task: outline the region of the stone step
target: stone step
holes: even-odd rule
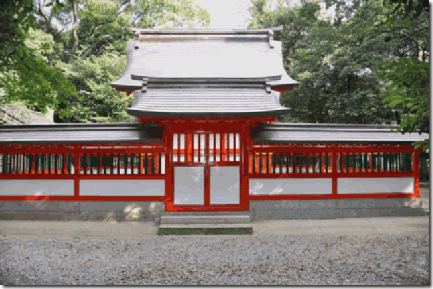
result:
[[[235,216],[242,215],[250,216],[250,212],[246,211],[234,211],[214,212],[199,211],[193,212],[195,211],[191,212],[161,212],[162,217],[163,216],[226,216],[228,215],[230,216],[237,215]]]
[[[163,224],[158,227],[158,235],[217,235],[221,234],[228,235],[253,235],[253,228],[251,224]]]
[[[246,224],[250,223],[250,215],[162,215],[161,218],[161,224],[234,224],[238,223],[242,224]]]

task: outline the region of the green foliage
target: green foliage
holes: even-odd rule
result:
[[[429,103],[428,79],[429,37],[426,11],[416,14],[407,14],[401,6],[393,16],[390,11],[399,5],[389,8],[380,1],[354,0],[355,1],[325,0],[327,8],[335,6],[335,16],[330,18],[325,16],[319,4],[315,1],[301,1],[301,5],[294,7],[281,7],[275,11],[265,10],[268,1],[260,1],[254,0],[251,12],[252,18],[250,25],[259,28],[283,25],[283,31],[276,33],[275,39],[282,41],[284,65],[288,75],[301,82],[299,86],[285,92],[281,99],[282,104],[292,109],[291,115],[279,118],[284,121],[304,122],[401,124],[400,132],[419,131],[428,132]],[[408,21],[404,15],[416,15]],[[410,6],[405,0],[389,0],[404,2]],[[428,140],[422,143],[427,144]]]
[[[270,27],[273,25],[274,19],[274,14],[270,9],[269,7],[271,3],[271,0],[251,0],[252,5],[249,9],[251,16],[252,17],[248,26],[249,29],[254,29],[261,28]]]
[[[430,93],[429,88],[429,28],[428,23],[429,19],[429,10],[428,3],[424,1],[415,2],[403,0],[390,0],[385,2],[388,6],[388,17],[384,22],[387,33],[392,36],[388,41],[393,38],[394,42],[399,50],[394,60],[390,62],[382,62],[377,65],[378,75],[380,77],[389,84],[386,90],[381,96],[385,104],[394,109],[398,109],[402,114],[402,119],[400,126],[397,130],[404,133],[409,132],[429,133],[429,113],[430,101],[429,97]],[[424,151],[429,148],[429,139],[415,143],[416,148],[423,146]]]
[[[401,58],[390,63],[383,62],[378,64],[377,69],[381,72],[377,74],[382,78],[390,81],[392,83],[387,88],[386,92],[381,95],[384,103],[393,108],[397,108],[405,114],[397,131],[404,133],[409,132],[422,132],[429,133],[430,106],[429,73],[429,62],[422,62],[408,58]],[[424,144],[424,150],[429,149],[429,139],[415,143],[417,148]]]
[[[126,45],[128,40],[132,40],[134,36],[132,32],[127,32],[122,28],[126,26],[155,27],[206,27],[210,21],[209,13],[193,0],[112,0],[47,0],[11,0],[0,12],[0,36],[3,40],[0,44],[0,100],[4,103],[20,100],[28,106],[39,110],[44,113],[49,108],[55,109],[55,118],[57,122],[107,122],[134,121],[125,111],[131,105],[132,97],[111,88],[110,83],[120,77],[126,66]]]
[[[193,0],[138,0],[134,6],[134,13],[132,21],[133,25],[143,27],[162,27],[166,28],[173,27],[182,27],[186,28],[203,27],[207,26],[210,21],[210,16],[208,12],[200,6]]]
[[[126,55],[120,56],[113,52],[109,52],[101,56],[91,56],[85,59],[77,61],[73,67],[74,71],[71,76],[75,83],[79,84],[81,89],[78,93],[83,96],[83,100],[79,102],[75,102],[70,108],[76,117],[75,121],[82,122],[110,122],[133,121],[136,119],[127,114],[126,109],[132,105],[132,95],[127,96],[125,92],[120,92],[110,86],[111,82],[116,80],[123,72],[126,66]]]
[[[44,113],[47,108],[56,108],[60,103],[65,102],[64,95],[76,95],[75,90],[71,82],[67,80],[61,71],[51,65],[48,60],[49,55],[52,54],[53,41],[51,35],[47,35],[43,32],[33,28],[35,18],[31,13],[34,11],[32,1],[27,1],[16,0],[9,1],[0,13],[2,24],[0,32],[2,39],[0,58],[0,103],[7,103],[20,100],[32,108],[36,106]],[[58,113],[62,115],[67,115],[68,111],[62,110]]]
[[[379,62],[389,58],[389,50],[383,49],[383,38],[371,38],[370,36],[375,28],[373,24],[380,16],[384,8],[377,3],[369,3],[358,7],[355,14],[343,1],[339,2],[342,15],[351,17],[350,21],[346,21],[344,25],[339,21],[324,17],[320,5],[315,1],[302,1],[300,6],[294,7],[281,7],[274,12],[265,12],[266,26],[276,26],[283,25],[283,31],[276,33],[275,39],[282,41],[284,65],[289,75],[302,83],[293,89],[285,92],[281,99],[282,104],[292,109],[291,117],[286,116],[281,119],[287,121],[341,123],[380,123],[398,121],[398,115],[384,105],[378,95],[384,90],[383,85],[376,74],[375,67]],[[254,12],[261,11],[257,8]]]

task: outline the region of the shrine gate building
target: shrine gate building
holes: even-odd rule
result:
[[[165,30],[130,28],[136,35],[135,40],[128,42],[126,70],[120,78],[110,85],[118,90],[133,94],[133,105],[126,111],[137,118],[137,123],[123,123],[65,124],[0,126],[0,200],[5,207],[27,201],[48,201],[91,206],[92,202],[100,202],[99,205],[162,202],[166,212],[191,211],[254,211],[258,218],[275,218],[272,214],[278,211],[282,218],[298,218],[290,212],[302,207],[313,210],[319,207],[331,210],[349,204],[360,213],[369,208],[389,208],[396,205],[396,200],[419,197],[419,153],[410,143],[428,138],[427,134],[399,134],[386,125],[315,124],[275,123],[276,116],[289,113],[290,109],[280,105],[279,95],[299,83],[288,76],[283,66],[281,42],[273,40],[273,36],[281,27],[265,29],[237,30]],[[348,216],[334,211],[329,216]]]

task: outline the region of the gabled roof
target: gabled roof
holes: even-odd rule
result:
[[[136,40],[128,42],[128,61],[124,74],[111,85],[121,91],[134,92],[134,104],[127,112],[133,116],[145,117],[243,117],[272,116],[287,113],[289,109],[279,105],[279,94],[271,89],[283,90],[299,84],[286,74],[283,65],[281,43],[273,40],[273,33],[282,29],[281,27],[267,29],[221,30],[163,30],[127,28],[136,32]]]
[[[132,107],[127,110],[130,115],[141,117],[253,117],[274,115],[281,114],[287,114],[289,109],[281,106],[279,102],[279,93],[267,88],[265,82],[259,80],[248,82],[230,81],[220,82],[215,82],[211,80],[198,80],[192,81],[172,80],[172,82],[154,82],[150,78],[145,90],[134,90],[134,99]]]
[[[223,30],[165,30],[129,28],[136,32],[136,40],[128,42],[127,54],[128,60],[125,72],[119,79],[110,85],[124,91],[133,91],[142,85],[141,81],[131,79],[131,75],[141,75],[147,77],[178,78],[213,78],[217,79],[228,78],[259,78],[277,76],[279,80],[270,81],[270,86],[280,86],[295,85],[299,83],[291,78],[286,74],[283,66],[281,42],[273,40],[273,31],[280,31],[281,27],[265,29]]]
[[[408,133],[404,134],[391,130],[397,126],[387,125],[371,125],[349,124],[321,124],[299,123],[273,123],[260,125],[252,129],[251,134],[255,143],[345,143],[343,144],[352,143],[411,143],[417,141],[421,141],[429,138],[429,134],[425,133]]]

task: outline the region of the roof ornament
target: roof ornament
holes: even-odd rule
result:
[[[143,85],[141,91],[143,93],[147,92],[148,77],[147,79],[147,77],[143,77]]]
[[[275,48],[274,47],[273,43],[271,42],[273,42],[273,38],[274,34],[273,30],[269,29],[268,31],[269,39],[269,44],[271,49]]]
[[[271,88],[271,84],[269,80],[266,80],[265,83],[265,87],[266,91],[268,94],[271,93],[272,89]]]

